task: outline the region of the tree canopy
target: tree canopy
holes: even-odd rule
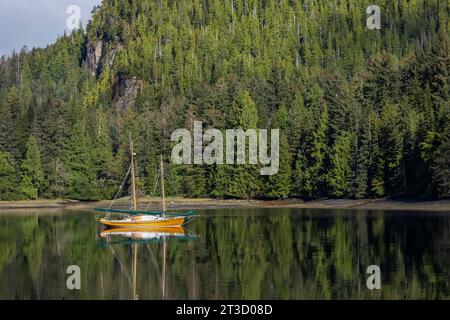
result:
[[[447,1],[431,0],[378,1],[382,12],[382,30],[366,29],[368,0],[301,0],[297,1],[279,0],[157,0],[110,0],[97,7],[87,28],[62,37],[49,47],[16,52],[0,59],[0,187],[3,198],[64,197],[82,199],[111,198],[128,168],[128,135],[130,131],[136,144],[140,188],[148,193],[153,189],[159,154],[163,153],[168,163],[170,154],[170,133],[177,128],[192,128],[193,120],[202,120],[206,128],[281,128],[280,176],[262,177],[254,167],[210,165],[168,165],[167,176],[168,194],[190,196],[283,198],[420,196],[445,198],[450,196],[449,148],[450,80],[450,6]],[[20,188],[14,188],[14,177],[20,177]],[[31,135],[37,142],[28,143]]]

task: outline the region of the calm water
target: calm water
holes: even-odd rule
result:
[[[132,299],[135,290],[140,299],[381,299],[450,299],[450,214],[366,211],[279,209],[227,209],[200,211],[201,217],[189,224],[185,236],[179,231],[168,234],[156,234],[100,235],[101,228],[91,212],[66,212],[43,214],[0,214],[0,299]],[[367,267],[374,264],[379,265],[382,272],[382,291],[371,291],[366,288]],[[66,267],[77,264],[81,269],[81,290],[68,290],[66,286]],[[134,248],[137,248],[137,263],[134,265]],[[137,278],[132,277],[135,265],[137,269]]]

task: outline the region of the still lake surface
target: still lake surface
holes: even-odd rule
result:
[[[263,209],[221,209],[217,210],[198,210],[201,216],[187,226],[185,232],[160,230],[156,233],[100,234],[102,230],[93,212],[54,212],[46,214],[20,213],[0,214],[0,299],[133,299],[135,293],[140,299],[450,299],[450,213],[349,210]],[[71,265],[79,265],[81,272],[81,290],[68,290],[66,284],[66,268]],[[381,290],[368,290],[366,286],[367,275],[366,270],[369,265],[378,265],[381,269]],[[137,261],[134,253],[137,247]]]

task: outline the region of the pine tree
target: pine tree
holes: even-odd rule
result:
[[[327,143],[328,139],[328,124],[329,118],[328,109],[325,104],[320,110],[317,110],[318,114],[318,120],[316,129],[313,134],[313,144],[310,156],[311,160],[309,169],[310,171],[310,176],[312,179],[313,190],[312,191],[311,196],[318,197],[323,193],[326,179],[325,165],[326,157],[328,153],[328,147]]]
[[[434,153],[432,170],[433,168],[433,178],[437,188],[438,196],[441,198],[450,198],[450,129],[448,126],[443,133],[439,134],[438,139],[440,144],[435,153]],[[450,121],[450,113],[446,115],[447,121]]]
[[[13,86],[8,91],[5,98],[5,104],[1,113],[2,118],[0,121],[0,128],[2,132],[0,135],[0,146],[6,151],[12,154],[16,160],[20,160],[23,154],[25,153],[26,137],[25,138],[27,123],[27,112],[24,107],[21,98],[19,90],[17,87]]]
[[[397,105],[387,105],[384,109],[381,121],[380,136],[380,144],[385,162],[385,182],[386,192],[392,195],[403,195],[406,191],[405,167],[404,158],[404,130],[400,113]]]
[[[432,98],[435,109],[440,119],[444,119],[442,117],[450,108],[450,40],[445,28],[441,28],[433,40],[432,47],[432,55],[433,63],[431,72],[432,72],[431,86],[432,92]],[[446,125],[440,121],[441,127]]]
[[[351,160],[352,162],[352,148],[353,138],[351,134],[347,132],[343,132],[337,139],[332,148],[330,158],[331,168],[327,175],[327,182],[331,195],[335,197],[340,197],[348,195],[350,188],[349,182],[350,182],[352,171]]]
[[[219,185],[218,189],[222,190],[224,197],[239,198],[246,198],[253,197],[259,194],[261,186],[258,168],[254,165],[246,164],[237,164],[237,148],[235,148],[235,164],[231,165],[224,165],[224,173],[216,177],[223,177],[222,181],[216,181]],[[256,104],[250,95],[247,90],[241,90],[238,94],[229,115],[229,125],[233,128],[245,130],[250,129],[257,129],[258,117]],[[246,157],[246,163],[248,160],[248,143],[246,143],[245,151]]]
[[[12,155],[6,152],[0,152],[0,200],[12,200],[17,199],[17,191],[16,187],[17,183],[17,178],[14,161]]]
[[[284,133],[285,132],[281,132],[279,142],[280,143],[279,148],[279,168],[278,172],[274,175],[268,177],[266,183],[265,181],[266,188],[264,191],[264,196],[268,198],[281,199],[286,198],[290,195],[291,191],[291,161],[292,163],[291,155],[288,149],[287,139]]]
[[[25,159],[21,165],[21,174],[20,191],[23,196],[27,199],[34,199],[38,198],[44,177],[41,166],[41,161],[39,147],[37,141],[34,136],[30,136],[30,137],[27,143],[27,149]]]
[[[352,170],[350,184],[350,195],[355,198],[359,199],[367,196],[369,180],[368,172],[370,156],[369,155],[370,125],[368,117],[368,109],[357,97],[363,97],[362,90],[361,75],[357,75],[354,79],[350,89],[353,90],[352,97],[348,99],[350,101],[349,106],[349,112],[350,132],[353,138],[351,151],[352,153]]]
[[[10,152],[12,144],[13,126],[11,109],[7,106],[3,104],[0,104],[0,150],[6,152]]]
[[[385,159],[383,153],[383,148],[380,142],[380,121],[374,111],[369,116],[369,164],[368,169],[369,189],[372,196],[379,197],[384,197],[386,192],[385,187]]]
[[[84,124],[79,120],[73,127],[68,147],[68,150],[63,163],[67,171],[68,179],[68,184],[67,197],[80,200],[87,200],[98,199],[99,195],[96,183],[96,177],[94,164],[92,159],[92,155],[89,141],[86,136]]]
[[[109,133],[109,128],[105,114],[98,110],[94,115],[93,120],[96,122],[93,124],[95,133],[92,133],[93,139],[91,152],[93,169],[95,170],[96,178],[96,184],[99,188],[98,192],[101,198],[111,198],[118,186],[116,175],[118,168],[115,166],[114,159],[112,152],[112,145]]]
[[[351,192],[352,196],[358,199],[365,198],[367,195],[368,186],[369,182],[368,171],[368,165],[369,151],[367,131],[363,130],[360,135],[354,136],[352,151],[353,172]]]
[[[68,174],[66,169],[63,163],[58,157],[55,161],[55,166],[52,177],[53,177],[53,181],[51,181],[51,185],[50,194],[51,195],[55,197],[60,198],[67,193],[68,181]]]

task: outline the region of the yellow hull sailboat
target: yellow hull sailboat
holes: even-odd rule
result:
[[[164,182],[164,168],[162,154],[160,160],[160,165],[162,205],[162,212],[138,211],[137,208],[135,170],[135,154],[132,141],[130,135],[131,167],[130,167],[132,182],[132,194],[133,210],[120,210],[108,208],[96,208],[95,211],[105,212],[107,213],[107,217],[100,219],[99,222],[109,228],[179,228],[189,219],[191,219],[196,216],[192,211],[181,213],[169,213],[166,211]],[[127,214],[126,218],[118,219],[112,219],[108,216],[112,213],[118,213]]]
[[[183,217],[175,217],[141,216],[134,216],[115,220],[111,219],[105,219],[107,218],[100,219],[100,223],[108,227],[115,228],[141,228],[150,227],[154,228],[169,227],[179,228],[184,224],[185,218]]]

